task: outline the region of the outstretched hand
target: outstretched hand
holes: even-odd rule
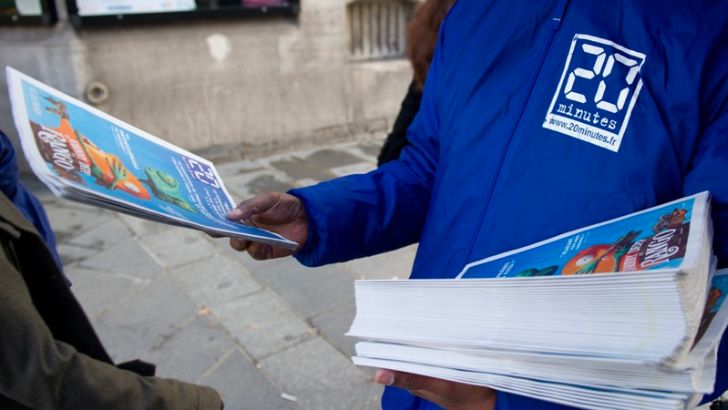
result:
[[[253,226],[262,228],[279,234],[298,243],[300,249],[306,242],[308,234],[308,222],[306,212],[302,202],[299,198],[286,193],[276,192],[266,192],[242,202],[228,214],[228,218],[240,221]],[[246,251],[255,259],[259,260],[277,258],[291,255],[295,251],[280,247],[250,241],[238,238],[230,238],[230,246],[239,251]]]
[[[416,396],[423,398],[448,410],[494,410],[497,392],[487,387],[470,385],[425,376],[390,370],[378,369],[373,379],[378,383],[406,389]]]

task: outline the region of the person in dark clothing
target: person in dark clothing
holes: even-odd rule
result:
[[[399,158],[401,152],[408,143],[406,135],[407,130],[419,110],[426,74],[433,56],[439,28],[448,10],[455,0],[428,0],[418,6],[407,28],[407,56],[413,68],[414,74],[392,129],[385,140],[378,156],[378,166]]]
[[[60,259],[55,249],[55,239],[41,204],[19,181],[15,154],[6,135],[0,131],[0,281],[0,320],[3,324],[0,333],[0,410],[21,409],[172,409],[217,410],[223,407],[218,393],[211,388],[169,379],[153,377],[154,366],[137,360],[116,366],[104,348],[81,307],[73,295],[61,270]]]
[[[419,109],[422,96],[422,91],[415,82],[412,82],[409,87],[391,131],[388,135],[381,149],[377,159],[379,166],[399,158],[401,152],[408,143],[406,135],[407,129],[412,122]]]

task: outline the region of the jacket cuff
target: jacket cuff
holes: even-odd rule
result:
[[[223,403],[221,398],[218,392],[210,387],[204,386],[196,386],[197,391],[198,395],[198,403],[196,409],[201,410],[219,410],[223,409]]]
[[[316,222],[312,216],[305,189],[305,188],[291,189],[287,193],[296,197],[301,200],[307,215],[307,240],[303,247],[297,251],[293,256],[295,258],[303,265],[309,267],[314,267],[319,265],[317,262],[318,258],[318,254],[317,250],[320,240],[317,227]]]

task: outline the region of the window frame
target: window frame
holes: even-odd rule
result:
[[[0,26],[12,26],[35,25],[42,25],[49,26],[54,24],[58,21],[58,17],[55,2],[55,0],[36,0],[41,6],[41,15],[23,16],[18,13],[10,15],[0,15]]]
[[[75,28],[88,27],[100,27],[112,25],[122,25],[142,23],[161,23],[210,18],[234,18],[268,16],[285,16],[296,17],[300,10],[300,0],[287,0],[287,4],[279,6],[250,7],[241,5],[229,6],[218,6],[214,8],[210,8],[185,11],[177,11],[146,13],[131,13],[125,14],[121,13],[87,16],[80,16],[76,0],[66,0],[69,20]]]
[[[401,59],[406,57],[407,37],[407,26],[416,8],[421,2],[417,0],[348,0],[346,4],[347,38],[348,57],[350,62],[361,62],[380,61]],[[377,17],[382,18],[382,5],[398,7],[397,14],[396,32],[392,31],[393,27],[388,24],[384,24],[381,20],[374,25],[372,19],[375,17],[371,8],[377,6]],[[386,21],[394,25],[394,21],[390,22],[392,15],[385,12]],[[389,48],[393,43],[397,51],[382,51],[386,48]],[[373,29],[380,30],[374,33]],[[366,48],[371,50],[367,53]],[[364,9],[370,8],[368,12]],[[355,21],[358,16],[359,21]]]

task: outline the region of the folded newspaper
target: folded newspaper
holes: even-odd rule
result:
[[[571,232],[529,246],[468,264],[456,279],[361,281],[355,283],[357,314],[348,334],[367,340],[356,344],[355,364],[393,369],[484,386],[582,408],[629,409],[683,409],[694,405],[715,383],[717,346],[728,324],[728,308],[723,300],[728,289],[728,270],[713,276],[715,261],[711,253],[712,229],[709,212],[709,194],[705,192],[633,214]]]
[[[226,219],[226,215],[235,205],[214,165],[210,162],[121,121],[7,66],[6,73],[14,119],[25,156],[35,174],[58,196],[114,210],[150,220],[196,229],[215,235],[236,237],[295,249],[297,244],[275,233]]]

